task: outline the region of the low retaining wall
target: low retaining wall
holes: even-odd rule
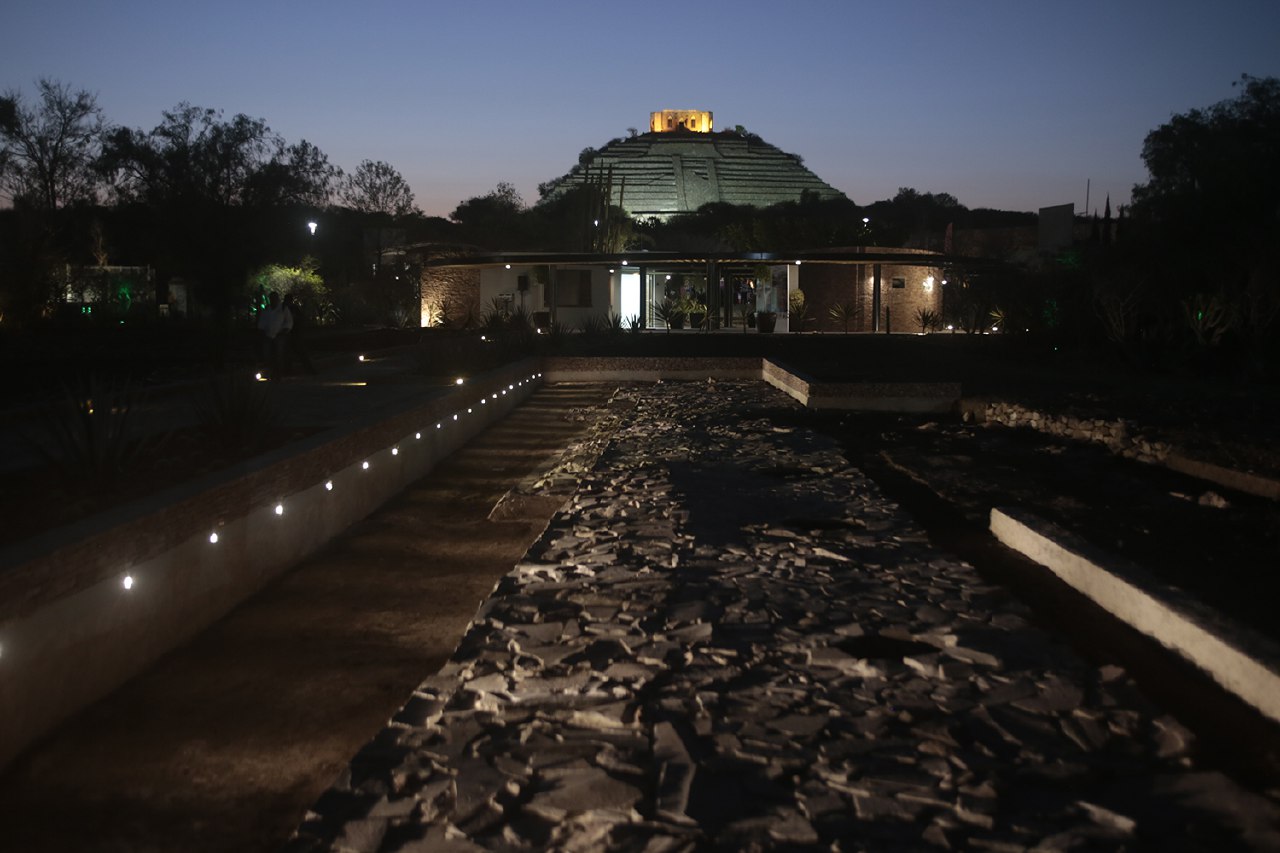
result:
[[[1049,569],[1059,578],[1138,631],[1157,640],[1209,674],[1219,684],[1273,720],[1280,722],[1280,652],[1274,644],[1239,626],[1174,589],[1159,584],[1139,570],[1105,554],[1028,512],[1010,509],[992,509],[989,528],[1000,541]]]
[[[547,382],[651,382],[663,380],[694,381],[709,379],[732,380],[764,380],[810,409],[832,409],[893,412],[944,412],[953,409],[962,394],[959,383],[824,383],[813,380],[801,372],[768,358],[594,358],[550,357],[543,362]]]
[[[1274,500],[1280,500],[1280,482],[1273,478],[1227,468],[1181,455],[1173,445],[1142,435],[1131,421],[1120,419],[1109,420],[1048,413],[1015,403],[967,400],[960,402],[965,419],[978,418],[986,422],[1011,427],[1024,427],[1061,437],[1102,444],[1115,454],[1146,463],[1159,465],[1234,490]]]
[[[755,380],[761,379],[761,362],[759,358],[735,358],[615,357],[547,357],[542,364],[546,382],[653,382],[661,380],[695,381],[709,378]]]
[[[422,404],[360,426],[326,434],[0,551],[0,766],[67,717],[107,693],[210,624],[271,580],[430,471],[438,462],[526,399],[544,381],[538,361],[530,359],[483,375],[424,400]]]
[[[885,412],[947,412],[955,407],[961,396],[960,383],[891,383],[877,382],[843,383],[817,382],[801,372],[769,359],[764,359],[761,371],[762,378],[810,409],[826,409]]]
[[[1103,444],[1114,453],[1148,463],[1164,463],[1172,450],[1168,443],[1152,440],[1135,432],[1135,425],[1124,419],[1108,420],[1047,413],[1012,402],[988,402],[982,404],[981,415],[986,422],[1012,427],[1028,427],[1052,435]]]

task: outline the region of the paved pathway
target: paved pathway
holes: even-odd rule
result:
[[[1148,703],[1119,667],[1094,667],[1029,622],[1023,607],[980,579],[972,568],[933,549],[920,529],[820,435],[773,425],[767,410],[791,404],[758,382],[628,388],[635,412],[596,436],[603,453],[544,535],[482,605],[449,663],[424,683],[317,803],[288,849],[385,851],[555,848],[566,850],[820,849],[1169,850],[1276,849],[1277,803],[1192,764],[1188,731]]]

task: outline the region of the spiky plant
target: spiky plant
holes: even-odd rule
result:
[[[916,311],[915,317],[916,323],[921,327],[921,334],[941,327],[941,315],[937,311],[927,308],[921,308]]]
[[[849,332],[850,325],[856,323],[860,317],[861,311],[854,302],[845,302],[831,305],[828,311],[828,315],[837,323],[843,326],[843,329],[846,334]]]
[[[224,450],[234,452],[253,450],[260,445],[268,429],[277,424],[278,416],[270,385],[256,381],[253,377],[237,373],[229,373],[214,377],[199,388],[192,404],[198,423],[212,441]]]
[[[110,491],[146,450],[159,443],[159,438],[147,440],[138,428],[136,414],[144,399],[128,382],[119,383],[91,374],[73,385],[64,387],[63,399],[42,414],[39,433],[27,435],[28,441],[45,460],[57,467],[69,485],[83,490]]]

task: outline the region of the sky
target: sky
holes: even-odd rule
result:
[[[388,161],[408,180],[424,213],[446,216],[461,202],[509,181],[532,204],[538,184],[568,172],[581,150],[647,127],[649,112],[664,109],[711,109],[717,130],[741,125],[782,149],[802,156],[807,167],[860,205],[892,197],[900,187],[951,193],[965,206],[1023,210],[1073,202],[1078,212],[1100,209],[1106,195],[1118,206],[1147,175],[1140,157],[1145,135],[1177,114],[1234,97],[1240,75],[1280,76],[1280,3],[1275,0],[1123,0],[931,2],[842,0],[630,2],[555,0],[460,2],[243,2],[6,0],[0,5],[0,88],[34,96],[36,80],[44,76],[93,92],[110,123],[150,130],[180,101],[262,119],[289,142],[311,141],[347,172],[364,160]]]

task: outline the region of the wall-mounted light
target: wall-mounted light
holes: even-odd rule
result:
[[[370,468],[370,464],[367,460],[362,462],[362,470],[367,470]]]
[[[398,455],[399,449],[398,451],[398,447],[393,447],[391,450],[391,454],[394,456]]]
[[[511,269],[511,265],[510,264],[506,264],[505,267],[506,270],[510,270]]]
[[[932,293],[934,286],[934,276],[929,276],[924,279],[923,284],[923,288],[926,293]]]
[[[209,534],[208,540],[210,544],[217,544],[219,540],[219,536],[216,531]]]
[[[274,511],[277,516],[282,516],[284,513],[284,509],[283,504],[279,503],[274,507]]]
[[[332,491],[334,486],[333,481],[331,480],[326,480],[325,487],[326,491]]]
[[[134,585],[134,578],[130,575],[125,575],[122,579],[122,585],[125,590],[131,590]]]

